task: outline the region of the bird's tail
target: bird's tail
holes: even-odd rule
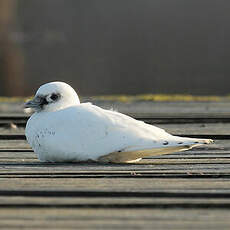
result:
[[[135,149],[127,149],[123,151],[119,152],[114,152],[109,154],[105,156],[100,157],[99,161],[105,162],[122,163],[127,162],[129,163],[137,161],[141,159],[141,158],[155,156],[173,153],[188,150],[201,145],[214,143],[213,142],[213,140],[209,139],[204,139],[186,138],[178,137],[180,141],[181,142],[170,143],[170,146],[155,147],[151,147],[147,148],[148,147],[139,146],[139,150],[137,146],[136,145]]]

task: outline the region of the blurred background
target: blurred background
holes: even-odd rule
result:
[[[230,1],[222,0],[122,0],[28,0],[0,0],[0,96],[17,96],[32,95],[41,84],[56,80],[64,81],[72,85],[80,95],[119,94],[135,94],[152,93],[210,95],[225,95],[230,93],[230,30],[229,26],[230,18]]]

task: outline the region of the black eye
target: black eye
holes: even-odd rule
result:
[[[56,94],[52,94],[50,98],[54,101],[58,99],[58,95]]]

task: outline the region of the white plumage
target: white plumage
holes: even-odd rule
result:
[[[90,103],[80,103],[79,99],[75,91],[68,84],[61,82],[52,82],[41,86],[38,90],[33,100],[26,103],[25,107],[29,107],[35,109],[35,113],[29,119],[26,126],[26,136],[29,143],[41,161],[52,162],[61,162],[84,161],[90,160],[108,162],[129,162],[136,161],[144,157],[171,153],[189,149],[195,146],[212,143],[212,140],[208,139],[182,138],[184,137],[173,136],[159,128],[134,119],[118,112],[103,109]]]

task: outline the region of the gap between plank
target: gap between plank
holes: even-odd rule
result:
[[[166,192],[132,192],[120,191],[122,192],[116,191],[118,192],[112,191],[114,192],[108,191],[110,192],[104,191],[62,191],[36,190],[30,191],[32,190],[17,190],[19,191],[11,190],[0,190],[0,196],[15,196],[38,197],[106,197],[106,198],[110,197],[114,197],[137,198],[137,197],[142,198],[177,198],[187,198],[194,199],[198,198],[213,199],[223,199],[230,198],[230,194],[228,190],[226,191],[228,192],[214,192],[216,193],[210,192]]]

